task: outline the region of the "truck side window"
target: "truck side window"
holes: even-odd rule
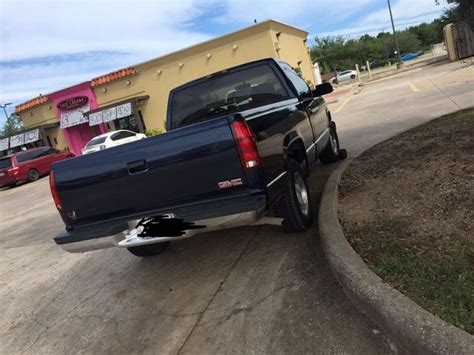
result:
[[[172,93],[170,116],[172,129],[198,122],[215,117],[250,109],[288,99],[289,95],[272,67],[268,63],[228,72],[220,73],[179,89]]]
[[[311,96],[311,91],[310,89],[306,83],[289,65],[285,63],[281,63],[281,65],[285,72],[287,76],[295,87],[297,91],[299,96]]]

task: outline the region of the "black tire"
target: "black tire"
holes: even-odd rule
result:
[[[284,219],[283,226],[287,232],[302,232],[307,230],[313,223],[313,212],[311,198],[306,176],[301,166],[296,160],[290,159],[288,163],[288,167],[287,171],[288,175],[288,180],[286,189],[283,197],[280,203],[282,215]],[[297,190],[299,187],[299,193]]]
[[[39,178],[39,172],[35,169],[30,169],[28,172],[28,180],[32,182],[35,181],[37,181]]]
[[[339,142],[337,133],[335,129],[335,125],[330,125],[330,136],[328,142],[325,147],[322,151],[319,157],[321,162],[324,164],[328,164],[333,163],[339,160]]]
[[[351,75],[350,77],[353,81],[356,77],[355,75]]]
[[[161,242],[163,243],[158,243],[145,245],[134,247],[127,248],[128,251],[134,255],[140,257],[149,257],[157,255],[162,253],[169,247],[170,243],[171,242]]]

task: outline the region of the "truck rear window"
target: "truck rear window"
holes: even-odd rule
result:
[[[171,129],[178,128],[214,117],[245,110],[287,99],[288,95],[273,69],[267,64],[260,65],[210,77],[205,80],[177,90],[171,96]]]
[[[11,168],[12,166],[11,156],[6,158],[1,158],[0,161],[0,169],[2,169]]]

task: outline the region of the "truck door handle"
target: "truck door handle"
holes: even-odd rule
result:
[[[135,174],[148,171],[147,166],[147,165],[145,160],[141,160],[139,161],[131,162],[127,163],[128,170],[129,174]]]

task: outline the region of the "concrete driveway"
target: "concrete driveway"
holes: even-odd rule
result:
[[[353,306],[333,277],[321,250],[316,226],[305,234],[288,235],[276,226],[250,227],[202,235],[193,239],[174,242],[165,254],[149,259],[136,258],[125,250],[111,249],[83,254],[67,254],[53,243],[52,236],[64,228],[49,196],[48,180],[44,178],[38,182],[0,191],[0,300],[2,316],[0,320],[0,353],[70,353],[74,352],[103,353],[347,353],[377,354],[397,351],[389,339],[360,312]],[[426,68],[370,84],[357,95],[340,99],[331,109],[338,124],[342,143],[352,155],[385,138],[439,115],[474,103],[474,68],[458,63]],[[318,166],[311,177],[312,195],[316,205],[325,180],[334,166]],[[447,73],[464,79],[439,83],[436,78]],[[424,84],[426,80],[433,82],[436,88]]]

